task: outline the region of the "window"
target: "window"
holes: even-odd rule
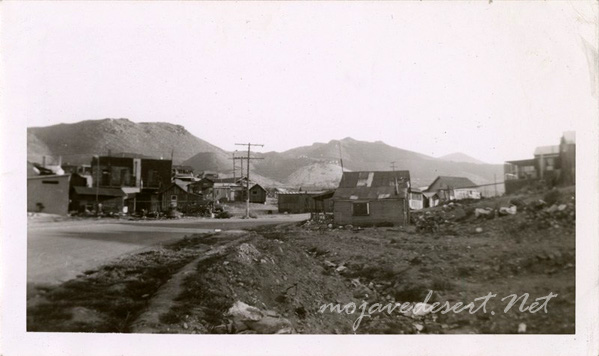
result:
[[[177,200],[177,195],[171,195],[171,201],[176,202]]]
[[[368,216],[369,214],[369,203],[364,202],[366,203],[354,203],[352,204],[353,216]]]
[[[54,181],[44,180],[43,179],[42,184],[59,184],[59,182],[58,181]]]

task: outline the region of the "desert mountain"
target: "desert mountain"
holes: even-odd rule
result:
[[[496,177],[501,181],[503,166],[480,163],[450,161],[391,146],[379,141],[367,142],[346,138],[296,148],[282,152],[255,153],[254,156],[264,159],[252,161],[250,178],[266,186],[311,187],[336,187],[342,174],[340,156],[345,171],[368,170],[391,170],[391,162],[395,162],[396,170],[410,170],[413,187],[427,186],[439,175],[468,177],[477,184],[491,184]],[[78,164],[90,162],[91,155],[125,152],[148,156],[170,158],[171,150],[174,150],[174,163],[193,166],[196,172],[208,170],[231,176],[233,172],[232,154],[194,136],[181,126],[165,123],[134,123],[126,119],[106,119],[32,128],[28,128],[28,159],[40,163],[42,156],[63,156],[63,163]]]
[[[99,120],[84,121],[72,124],[61,124],[45,127],[36,127],[28,128],[28,159],[40,162],[43,155],[62,156],[63,163],[78,164],[89,163],[92,154],[107,154],[109,150],[113,153],[123,152],[141,154],[148,156],[170,158],[173,151],[174,163],[179,163],[200,152],[224,153],[223,150],[196,137],[187,131],[183,126],[166,123],[134,123],[127,119],[105,119]]]
[[[439,157],[439,159],[452,162],[471,163],[480,164],[484,164],[485,162],[479,160],[463,153],[459,152],[455,152],[450,154]]]

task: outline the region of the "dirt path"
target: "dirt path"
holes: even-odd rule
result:
[[[219,246],[215,246],[200,252],[200,256],[184,267],[171,277],[169,281],[161,287],[150,301],[145,311],[136,321],[132,323],[131,332],[136,333],[156,333],[162,330],[161,316],[167,314],[171,309],[177,305],[176,298],[182,293],[183,283],[188,276],[196,272],[199,263],[215,256],[221,255],[230,247],[241,243],[247,239],[247,233],[241,232],[221,233],[221,235],[232,236],[238,236],[238,238]]]

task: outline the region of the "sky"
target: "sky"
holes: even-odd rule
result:
[[[236,150],[235,142],[264,143],[263,151],[279,151],[345,137],[384,143],[433,156],[462,152],[489,163],[529,158],[537,145],[557,144],[563,130],[582,130],[597,117],[597,5],[592,2],[514,2],[312,2],[4,2],[2,12],[2,73],[6,83],[5,101],[12,109],[14,125],[41,126],[106,118],[127,118],[135,122],[168,122],[185,126],[192,134],[224,149]]]

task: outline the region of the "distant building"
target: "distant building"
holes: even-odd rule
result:
[[[481,195],[477,185],[469,179],[465,177],[439,176],[427,187],[427,192],[435,192],[441,201],[468,199],[480,199]]]
[[[186,165],[173,165],[172,167],[172,171],[173,175],[181,174],[185,175],[189,175],[189,174],[193,175],[194,173],[194,168],[190,166]]]
[[[575,132],[564,132],[559,145],[545,146],[537,147],[534,152],[534,158],[514,161],[506,161],[504,165],[504,173],[505,189],[506,193],[512,193],[526,186],[540,182],[550,186],[563,185],[571,185],[575,184],[576,169],[575,162],[576,149],[575,136]]]
[[[74,188],[86,187],[87,183],[86,178],[76,174],[67,174],[63,175],[32,175],[27,178],[27,211],[32,212],[39,212],[62,215],[66,215],[73,210],[77,210],[73,204],[75,198],[73,192]]]
[[[198,178],[204,178],[215,179],[219,178],[219,176],[218,172],[214,171],[202,171],[198,176]]]
[[[101,188],[121,188],[127,195],[126,203],[129,212],[138,212],[143,210],[150,211],[157,211],[160,206],[160,200],[157,192],[171,184],[172,166],[172,161],[159,159],[149,158],[141,155],[137,156],[132,154],[115,154],[117,155],[99,156],[93,156],[91,163],[91,174],[94,187],[98,186]]]
[[[39,212],[62,215],[67,215],[69,211],[70,193],[69,195],[71,175],[41,175],[37,176],[31,176],[27,178],[27,212]]]
[[[440,200],[439,196],[437,192],[423,192],[423,206],[424,208],[433,207],[437,206],[440,202]]]
[[[261,186],[259,184],[255,184],[249,189],[250,195],[250,202],[253,203],[264,204],[266,201],[266,197],[267,193],[265,189]]]
[[[172,161],[167,160],[144,158],[109,156],[94,156],[91,163],[92,176],[95,180],[93,185],[107,188],[124,187],[134,187],[142,189],[159,189],[169,185],[171,181],[172,165]]]
[[[362,226],[386,224],[405,225],[409,223],[409,200],[410,178],[409,171],[367,171],[363,172],[344,172],[338,187],[334,193],[333,200],[334,220],[335,224],[344,225],[348,224]]]
[[[201,194],[195,193],[190,190],[190,183],[178,180],[177,180],[159,192],[160,200],[160,211],[167,211],[171,209],[176,209],[184,212],[205,204],[203,195]]]

